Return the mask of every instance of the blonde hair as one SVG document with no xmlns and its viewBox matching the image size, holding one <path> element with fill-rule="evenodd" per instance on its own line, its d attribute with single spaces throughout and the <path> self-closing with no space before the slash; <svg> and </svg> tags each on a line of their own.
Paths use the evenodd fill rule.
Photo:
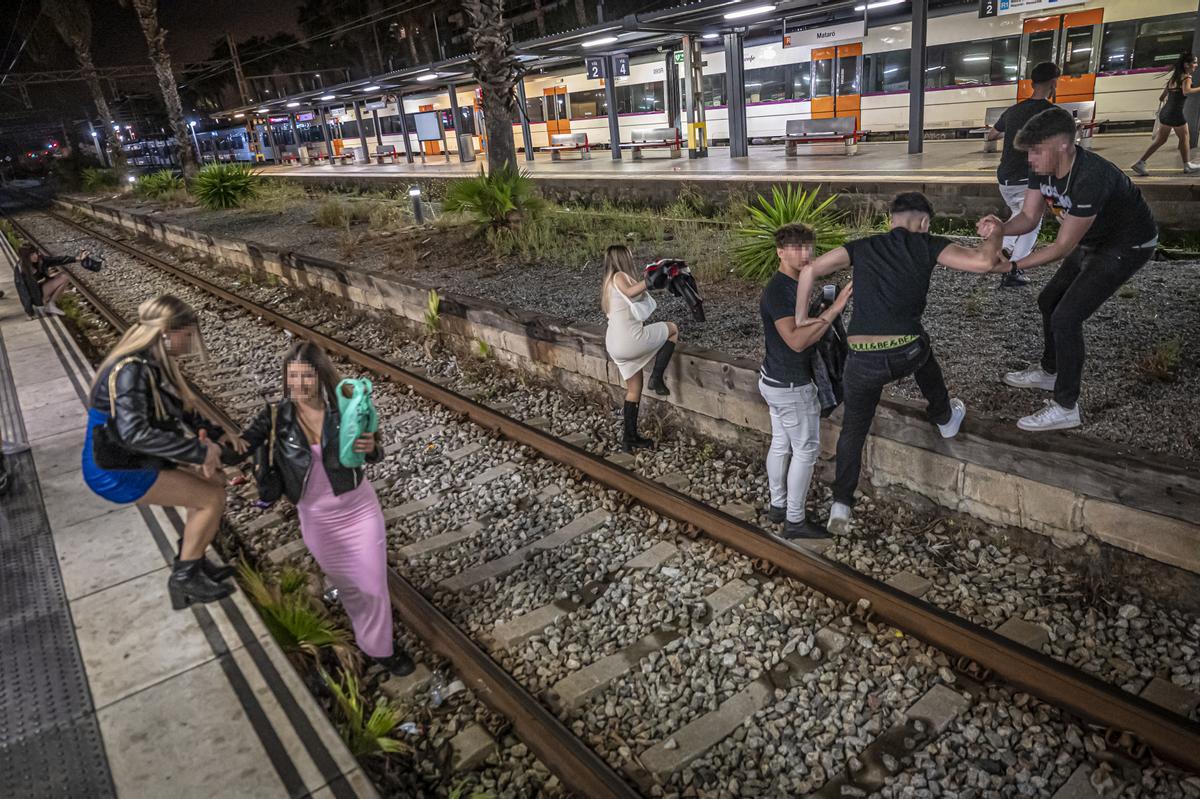
<svg viewBox="0 0 1200 799">
<path fill-rule="evenodd" d="M 612 281 L 618 273 L 624 273 L 636 282 L 642 279 L 635 267 L 631 251 L 625 245 L 610 245 L 606 251 L 604 261 L 604 273 L 601 290 L 601 307 L 607 315 L 609 308 L 609 292 Z"/>
<path fill-rule="evenodd" d="M 123 358 L 148 351 L 165 375 L 171 387 L 189 409 L 195 408 L 198 404 L 197 398 L 179 369 L 177 360 L 168 351 L 165 345 L 165 338 L 168 331 L 195 327 L 199 354 L 207 359 L 207 351 L 199 332 L 198 317 L 192 308 L 174 296 L 163 295 L 142 303 L 138 309 L 138 321 L 129 327 L 97 369 L 90 391 L 93 398 L 98 383 L 111 367 Z"/>
</svg>

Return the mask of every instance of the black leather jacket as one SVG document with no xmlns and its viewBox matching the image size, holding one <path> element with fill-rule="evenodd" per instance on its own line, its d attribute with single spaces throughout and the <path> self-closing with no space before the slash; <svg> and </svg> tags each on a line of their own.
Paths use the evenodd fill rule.
<svg viewBox="0 0 1200 799">
<path fill-rule="evenodd" d="M 223 435 L 222 428 L 194 411 L 185 411 L 181 400 L 168 385 L 150 354 L 144 353 L 138 356 L 144 360 L 128 362 L 118 373 L 116 381 L 115 415 L 117 432 L 126 448 L 145 457 L 135 468 L 168 468 L 174 463 L 203 464 L 207 451 L 197 437 L 188 433 L 205 430 L 210 440 L 215 441 Z M 101 375 L 91 400 L 91 408 L 110 414 L 108 377 L 114 364 Z M 162 419 L 157 418 L 151 385 L 151 380 L 155 381 L 165 415 Z"/>
<path fill-rule="evenodd" d="M 276 422 L 276 441 L 274 451 L 274 461 L 283 478 L 284 492 L 293 503 L 298 503 L 303 495 L 312 458 L 311 449 L 299 420 L 294 403 L 287 398 L 278 403 Z M 341 465 L 339 458 L 340 415 L 337 408 L 327 405 L 321 437 L 322 461 L 335 496 L 340 496 L 358 487 L 365 479 L 364 468 L 348 468 Z M 246 455 L 238 456 L 227 452 L 227 462 L 243 460 L 267 442 L 270 436 L 271 420 L 269 407 L 265 407 L 241 434 L 249 445 Z M 382 459 L 383 453 L 377 443 L 374 451 L 366 455 L 366 461 L 373 463 Z"/>
</svg>

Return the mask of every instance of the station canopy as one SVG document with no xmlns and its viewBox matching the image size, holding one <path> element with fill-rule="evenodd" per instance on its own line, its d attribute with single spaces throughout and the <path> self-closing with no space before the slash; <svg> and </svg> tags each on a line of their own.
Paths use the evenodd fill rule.
<svg viewBox="0 0 1200 799">
<path fill-rule="evenodd" d="M 572 65 L 583 66 L 585 58 L 619 53 L 633 55 L 675 48 L 684 34 L 718 42 L 724 34 L 736 31 L 749 34 L 796 29 L 860 18 L 869 1 L 872 16 L 906 11 L 907 0 L 789 0 L 774 3 L 749 0 L 702 0 L 649 13 L 629 15 L 623 18 L 514 44 L 516 53 L 528 72 Z M 216 112 L 210 115 L 216 119 L 272 116 L 348 105 L 356 101 L 377 101 L 389 95 L 425 93 L 461 83 L 474 83 L 470 53 L 449 59 Z M 949 4 L 959 5 L 961 0 L 949 0 Z"/>
</svg>

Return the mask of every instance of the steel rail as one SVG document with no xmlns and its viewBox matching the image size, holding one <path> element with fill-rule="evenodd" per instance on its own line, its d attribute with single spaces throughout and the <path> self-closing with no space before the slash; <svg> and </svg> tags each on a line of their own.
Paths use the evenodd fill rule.
<svg viewBox="0 0 1200 799">
<path fill-rule="evenodd" d="M 597 754 L 587 746 L 441 612 L 415 587 L 389 565 L 388 586 L 393 606 L 407 628 L 450 661 L 480 699 L 512 722 L 517 735 L 570 790 L 579 795 L 601 799 L 636 799 L 640 795 Z M 63 268 L 73 286 L 114 328 L 123 333 L 129 326 L 128 322 L 69 268 Z M 196 393 L 213 420 L 231 431 L 240 426 L 201 392 Z M 36 241 L 10 217 L 14 225 L 29 242 Z M 149 255 L 127 249 L 141 259 L 150 259 Z M 105 241 L 117 247 L 117 241 Z"/>
<path fill-rule="evenodd" d="M 699 501 L 629 471 L 380 358 L 320 332 L 53 211 L 48 211 L 54 218 L 212 294 L 240 306 L 278 326 L 309 339 L 359 365 L 411 388 L 415 393 L 562 464 L 575 469 L 602 484 L 636 498 L 640 503 L 670 518 L 697 527 L 709 537 L 752 558 L 763 559 L 794 578 L 853 607 L 865 598 L 874 617 L 937 647 L 977 663 L 1019 689 L 1103 727 L 1131 734 L 1166 761 L 1200 774 L 1200 725 L 1121 689 L 844 566 L 798 549 Z"/>
</svg>

